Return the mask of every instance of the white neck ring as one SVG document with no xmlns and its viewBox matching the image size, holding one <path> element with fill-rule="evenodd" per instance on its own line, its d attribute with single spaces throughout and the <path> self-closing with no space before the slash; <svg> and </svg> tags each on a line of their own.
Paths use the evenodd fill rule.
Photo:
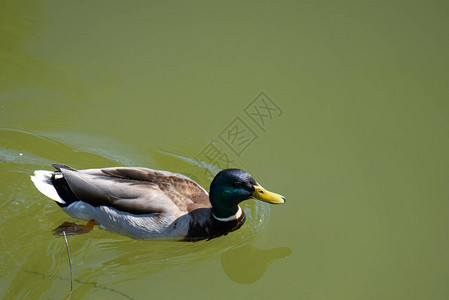
<svg viewBox="0 0 449 300">
<path fill-rule="evenodd" d="M 216 220 L 224 222 L 233 221 L 239 219 L 242 215 L 243 212 L 240 206 L 238 206 L 238 210 L 235 214 L 230 216 L 231 217 L 224 218 L 220 218 L 214 215 L 212 211 L 212 214 L 213 216 Z"/>
</svg>

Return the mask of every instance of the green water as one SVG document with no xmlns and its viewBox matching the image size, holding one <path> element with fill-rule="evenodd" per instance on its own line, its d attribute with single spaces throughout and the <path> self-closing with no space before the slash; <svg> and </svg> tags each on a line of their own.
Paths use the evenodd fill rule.
<svg viewBox="0 0 449 300">
<path fill-rule="evenodd" d="M 0 296 L 6 299 L 65 299 L 70 292 L 70 276 L 64 240 L 53 236 L 50 230 L 66 221 L 74 221 L 35 189 L 28 177 L 35 169 L 48 169 L 51 162 L 65 163 L 77 168 L 117 166 L 143 166 L 187 174 L 207 188 L 213 173 L 225 165 L 239 166 L 253 175 L 263 186 L 288 198 L 285 206 L 269 206 L 249 201 L 243 206 L 250 219 L 239 231 L 208 242 L 190 243 L 136 241 L 98 228 L 89 234 L 69 237 L 74 283 L 73 299 L 393 299 L 449 299 L 449 203 L 448 199 L 449 141 L 449 5 L 447 1 L 301 1 L 293 2 L 189 1 L 25 1 L 5 0 L 0 3 Z"/>
</svg>

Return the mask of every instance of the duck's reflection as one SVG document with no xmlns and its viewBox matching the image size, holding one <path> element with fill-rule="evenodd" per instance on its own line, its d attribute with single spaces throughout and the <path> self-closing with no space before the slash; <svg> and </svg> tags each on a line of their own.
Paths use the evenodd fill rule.
<svg viewBox="0 0 449 300">
<path fill-rule="evenodd" d="M 222 266 L 224 271 L 230 279 L 237 283 L 244 284 L 250 284 L 256 282 L 261 278 L 268 268 L 275 260 L 288 257 L 293 251 L 287 247 L 279 247 L 266 250 L 261 250 L 250 244 L 247 244 L 241 247 L 231 249 L 220 255 Z"/>
<path fill-rule="evenodd" d="M 153 243 L 142 241 L 130 241 L 126 242 L 102 239 L 100 243 L 95 239 L 87 239 L 92 243 L 86 242 L 78 251 L 83 252 L 85 258 L 84 265 L 90 267 L 88 273 L 92 272 L 99 276 L 108 273 L 108 284 L 112 284 L 155 274 L 174 267 L 184 271 L 194 266 L 199 265 L 208 260 L 220 259 L 223 270 L 228 277 L 233 281 L 240 284 L 250 284 L 260 280 L 272 263 L 281 258 L 286 258 L 291 255 L 292 251 L 289 247 L 276 247 L 271 249 L 261 250 L 251 244 L 229 246 L 229 240 L 223 239 L 215 239 L 211 241 L 205 241 L 194 243 L 187 243 L 160 241 Z"/>
</svg>

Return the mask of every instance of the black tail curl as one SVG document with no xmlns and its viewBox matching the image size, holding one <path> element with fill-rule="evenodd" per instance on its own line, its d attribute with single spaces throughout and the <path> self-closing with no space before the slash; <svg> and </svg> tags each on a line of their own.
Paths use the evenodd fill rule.
<svg viewBox="0 0 449 300">
<path fill-rule="evenodd" d="M 56 170 L 61 171 L 61 169 L 66 169 L 74 171 L 78 171 L 77 170 L 71 167 L 64 164 L 56 163 L 52 164 L 52 165 Z"/>
<path fill-rule="evenodd" d="M 76 170 L 68 166 L 63 164 L 58 164 L 56 163 L 51 165 L 58 171 L 53 173 L 50 180 L 53 186 L 58 194 L 65 202 L 64 204 L 57 202 L 60 207 L 66 207 L 75 202 L 80 201 L 75 195 L 70 188 L 68 184 L 61 171 L 61 169 L 66 169 L 76 171 Z"/>
</svg>

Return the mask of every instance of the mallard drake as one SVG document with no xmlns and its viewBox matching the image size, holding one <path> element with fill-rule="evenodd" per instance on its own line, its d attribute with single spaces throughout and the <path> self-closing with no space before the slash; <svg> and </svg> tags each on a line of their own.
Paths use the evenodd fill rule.
<svg viewBox="0 0 449 300">
<path fill-rule="evenodd" d="M 73 218 L 90 221 L 80 232 L 87 232 L 97 224 L 111 231 L 136 239 L 166 239 L 192 241 L 215 238 L 224 235 L 241 227 L 245 221 L 245 214 L 239 205 L 242 201 L 252 198 L 274 204 L 285 204 L 285 198 L 278 194 L 267 191 L 252 178 L 250 174 L 240 169 L 226 169 L 219 172 L 210 184 L 210 194 L 197 183 L 184 175 L 145 168 L 137 168 L 125 167 L 79 170 L 60 164 L 52 164 L 56 171 L 35 171 L 31 178 L 37 189 L 42 193 L 53 200 L 69 215 Z"/>
</svg>

